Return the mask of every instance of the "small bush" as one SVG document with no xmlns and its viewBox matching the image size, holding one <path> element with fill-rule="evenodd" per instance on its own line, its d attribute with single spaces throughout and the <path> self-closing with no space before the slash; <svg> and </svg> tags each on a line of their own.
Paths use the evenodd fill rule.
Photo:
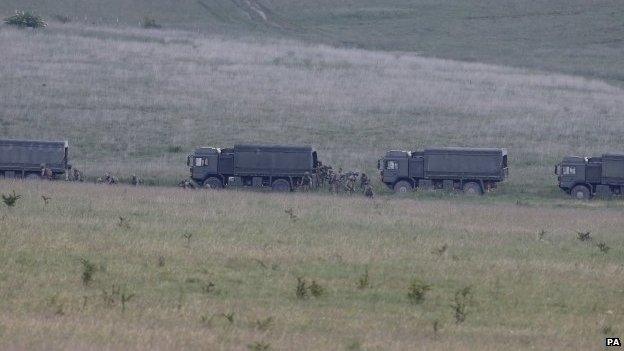
<svg viewBox="0 0 624 351">
<path fill-rule="evenodd" d="M 409 300 L 414 304 L 419 304 L 424 301 L 426 292 L 430 290 L 431 286 L 426 284 L 418 279 L 414 279 L 411 283 L 408 289 L 408 293 L 407 295 Z"/>
<path fill-rule="evenodd" d="M 364 289 L 370 287 L 370 283 L 369 279 L 370 279 L 369 275 L 369 271 L 367 268 L 364 273 L 358 280 L 358 286 L 357 284 L 358 289 Z"/>
<path fill-rule="evenodd" d="M 325 294 L 325 289 L 320 285 L 313 280 L 310 285 L 309 288 L 310 292 L 313 297 L 320 297 Z"/>
<path fill-rule="evenodd" d="M 462 289 L 457 290 L 455 294 L 454 301 L 451 307 L 453 308 L 455 320 L 457 324 L 459 324 L 465 321 L 467 314 L 467 306 L 471 299 L 471 287 L 469 286 Z"/>
<path fill-rule="evenodd" d="M 610 249 L 610 247 L 604 242 L 599 242 L 596 246 L 598 247 L 601 252 L 607 254 Z"/>
<path fill-rule="evenodd" d="M 308 290 L 306 282 L 303 278 L 299 277 L 297 279 L 296 293 L 296 297 L 299 299 L 306 299 L 308 296 Z"/>
<path fill-rule="evenodd" d="M 44 21 L 42 17 L 27 11 L 17 11 L 14 15 L 9 17 L 5 19 L 5 23 L 16 26 L 20 28 L 42 28 L 47 26 L 46 22 Z"/>
<path fill-rule="evenodd" d="M 438 248 L 433 248 L 435 249 L 431 252 L 434 254 L 438 256 L 442 256 L 447 250 L 449 245 L 445 244 L 444 245 Z"/>
<path fill-rule="evenodd" d="M 83 269 L 81 277 L 83 284 L 83 285 L 88 286 L 92 280 L 96 270 L 96 265 L 86 259 L 82 258 L 81 257 L 80 261 L 83 267 Z"/>
<path fill-rule="evenodd" d="M 147 29 L 156 28 L 156 29 L 161 28 L 161 25 L 157 24 L 156 20 L 153 18 L 146 16 L 145 16 L 142 21 L 142 27 Z"/>
<path fill-rule="evenodd" d="M 261 331 L 265 331 L 269 329 L 273 324 L 273 318 L 271 317 L 269 317 L 265 319 L 259 319 L 255 321 L 255 328 Z"/>
<path fill-rule="evenodd" d="M 223 313 L 222 316 L 231 324 L 235 323 L 234 322 L 234 318 L 235 314 L 232 312 L 228 313 Z"/>
<path fill-rule="evenodd" d="M 21 198 L 21 195 L 16 195 L 15 191 L 14 190 L 12 194 L 2 194 L 2 199 L 5 204 L 7 207 L 11 207 L 15 206 L 16 202 Z"/>
<path fill-rule="evenodd" d="M 588 232 L 577 232 L 577 239 L 584 242 L 586 241 L 590 241 L 594 238 L 591 237 L 591 232 L 587 231 Z"/>
<path fill-rule="evenodd" d="M 263 351 L 270 350 L 270 344 L 265 342 L 255 342 L 253 343 L 248 345 L 248 348 L 253 351 Z"/>
</svg>

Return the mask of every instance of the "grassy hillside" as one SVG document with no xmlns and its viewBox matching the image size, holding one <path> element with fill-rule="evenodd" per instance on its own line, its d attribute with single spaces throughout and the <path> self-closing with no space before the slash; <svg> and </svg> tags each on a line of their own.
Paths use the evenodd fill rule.
<svg viewBox="0 0 624 351">
<path fill-rule="evenodd" d="M 606 209 L 602 203 L 583 204 L 576 208 L 518 206 L 514 204 L 493 204 L 481 198 L 473 202 L 421 201 L 317 196 L 192 191 L 158 188 L 133 188 L 44 182 L 28 184 L 0 181 L 0 194 L 15 191 L 23 196 L 14 208 L 0 207 L 0 349 L 58 350 L 91 349 L 329 350 L 450 350 L 599 349 L 608 335 L 621 335 L 624 325 L 621 301 L 623 250 L 621 209 Z M 322 295 L 297 298 L 297 277 L 322 286 Z M 413 280 L 430 287 L 420 300 L 407 297 Z M 577 231 L 589 231 L 593 241 L 578 241 Z M 470 286 L 466 299 L 455 294 Z M 284 211 L 292 207 L 297 219 L 293 220 Z M 40 195 L 52 197 L 45 206 Z M 465 319 L 458 324 L 457 309 Z"/>
<path fill-rule="evenodd" d="M 616 0 L 585 1 L 581 0 L 524 0 L 518 1 L 502 0 L 409 0 L 377 1 L 368 0 L 348 1 L 238 0 L 126 1 L 122 0 L 98 1 L 74 1 L 8 0 L 0 3 L 0 13 L 7 15 L 16 9 L 31 9 L 53 19 L 55 15 L 69 16 L 74 22 L 102 25 L 125 25 L 138 26 L 146 15 L 166 27 L 189 29 L 235 36 L 255 34 L 270 34 L 338 45 L 394 51 L 414 51 L 430 56 L 534 68 L 603 79 L 620 84 L 624 81 L 624 40 L 624 5 Z"/>
<path fill-rule="evenodd" d="M 552 165 L 566 154 L 589 154 L 622 150 L 624 91 L 602 82 L 581 78 L 480 64 L 466 63 L 353 49 L 341 49 L 276 40 L 239 40 L 193 35 L 187 32 L 92 28 L 73 25 L 53 25 L 44 31 L 36 32 L 7 29 L 0 30 L 0 45 L 12 49 L 0 51 L 2 84 L 0 88 L 0 137 L 63 138 L 71 140 L 74 163 L 94 176 L 109 170 L 124 178 L 135 172 L 151 180 L 172 182 L 186 175 L 185 154 L 198 145 L 229 146 L 237 142 L 307 143 L 317 147 L 323 160 L 336 166 L 373 172 L 377 160 L 387 149 L 413 149 L 428 146 L 479 146 L 508 147 L 510 155 L 511 177 L 502 193 L 558 194 L 552 174 Z"/>
</svg>

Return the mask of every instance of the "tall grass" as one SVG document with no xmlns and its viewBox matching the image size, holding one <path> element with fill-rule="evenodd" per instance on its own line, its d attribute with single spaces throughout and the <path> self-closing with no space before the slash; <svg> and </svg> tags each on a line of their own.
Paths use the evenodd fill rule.
<svg viewBox="0 0 624 351">
<path fill-rule="evenodd" d="M 0 278 L 0 349 L 241 349 L 260 340 L 275 349 L 342 350 L 357 341 L 365 349 L 403 350 L 414 348 L 499 350 L 502 344 L 509 349 L 556 349 L 562 345 L 574 349 L 592 349 L 603 342 L 602 327 L 608 324 L 616 334 L 624 325 L 620 307 L 624 240 L 619 229 L 624 225 L 620 210 L 588 205 L 584 208 L 544 207 L 520 207 L 510 204 L 460 204 L 449 201 L 376 200 L 295 194 L 288 195 L 241 192 L 215 192 L 47 182 L 23 183 L 0 181 L 0 194 L 14 190 L 24 196 L 0 222 Z M 324 293 L 317 298 L 298 299 L 295 293 L 297 276 L 323 287 Z M 419 304 L 410 303 L 407 289 L 415 276 L 431 286 Z M 588 231 L 612 248 L 606 253 L 575 238 L 578 230 Z M 470 285 L 470 301 L 461 300 L 465 321 L 456 324 L 457 292 Z M 353 284 L 367 267 L 374 267 L 374 282 L 365 290 Z M 283 208 L 302 208 L 295 223 L 283 215 Z M 80 259 L 88 259 L 91 273 L 88 285 L 84 283 L 85 266 Z M 117 226 L 120 215 L 132 221 L 130 230 Z M 41 205 L 41 192 L 55 198 L 45 209 Z M 540 229 L 549 230 L 547 240 L 537 240 L 534 235 Z M 434 255 L 431 251 L 448 244 L 448 255 Z M 270 328 L 258 329 L 258 322 L 271 317 Z M 443 326 L 431 336 L 432 320 Z M 166 257 L 166 264 L 156 264 L 157 257 Z M 214 285 L 208 294 L 204 286 L 208 281 Z M 192 233 L 190 244 L 181 234 Z"/>
</svg>

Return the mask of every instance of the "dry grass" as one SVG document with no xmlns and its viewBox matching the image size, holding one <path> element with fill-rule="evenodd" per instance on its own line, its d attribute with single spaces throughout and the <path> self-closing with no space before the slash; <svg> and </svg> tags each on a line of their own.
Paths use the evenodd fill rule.
<svg viewBox="0 0 624 351">
<path fill-rule="evenodd" d="M 621 210 L 606 208 L 600 203 L 574 208 L 400 200 L 301 195 L 258 194 L 251 192 L 213 192 L 45 182 L 28 184 L 1 181 L 0 194 L 15 191 L 23 196 L 13 208 L 0 208 L 0 349 L 197 349 L 246 350 L 248 344 L 269 345 L 276 350 L 304 349 L 309 350 L 343 349 L 358 344 L 364 349 L 402 350 L 414 348 L 427 349 L 493 350 L 508 349 L 597 349 L 604 341 L 601 330 L 608 325 L 616 335 L 624 329 L 621 306 L 623 249 Z M 456 290 L 471 285 L 474 296 L 467 309 L 466 322 L 455 324 L 451 305 Z M 295 295 L 297 276 L 323 285 L 326 294 L 316 299 L 298 300 Z M 432 285 L 421 305 L 410 304 L 407 294 L 410 281 L 416 277 Z M 102 298 L 105 290 L 109 296 L 114 284 L 122 293 L 135 294 L 122 312 L 118 296 L 111 305 Z M 576 231 L 591 231 L 594 238 L 612 247 L 606 255 L 591 244 L 578 241 Z M 81 257 L 97 266 L 89 285 L 83 285 Z M 357 280 L 368 267 L 371 287 L 358 290 Z M 295 208 L 300 219 L 293 223 L 284 212 L 286 208 Z M 257 326 L 270 317 L 273 321 L 266 329 Z M 439 329 L 434 339 L 433 322 L 439 320 Z M 52 198 L 46 207 L 41 199 L 43 194 Z M 125 217 L 128 226 L 119 226 L 119 216 Z M 448 248 L 440 255 L 434 251 L 446 244 Z M 209 281 L 215 285 L 209 290 L 202 288 Z M 232 315 L 231 323 L 223 315 Z"/>
<path fill-rule="evenodd" d="M 45 33 L 1 29 L 0 44 L 11 49 L 2 51 L 0 99 L 0 137 L 67 138 L 72 142 L 74 163 L 94 175 L 109 170 L 125 178 L 135 171 L 152 183 L 186 176 L 185 153 L 167 153 L 171 147 L 180 146 L 186 151 L 198 145 L 228 146 L 236 142 L 310 143 L 316 146 L 324 159 L 341 166 L 372 172 L 376 160 L 386 149 L 446 145 L 497 146 L 510 148 L 512 175 L 506 191 L 549 194 L 553 189 L 552 164 L 562 155 L 598 153 L 621 150 L 621 136 L 624 131 L 624 91 L 602 82 L 575 77 L 494 66 L 424 58 L 409 54 L 340 49 L 275 40 L 236 40 L 201 36 L 185 32 L 126 29 L 87 28 L 77 25 L 52 26 Z"/>
</svg>

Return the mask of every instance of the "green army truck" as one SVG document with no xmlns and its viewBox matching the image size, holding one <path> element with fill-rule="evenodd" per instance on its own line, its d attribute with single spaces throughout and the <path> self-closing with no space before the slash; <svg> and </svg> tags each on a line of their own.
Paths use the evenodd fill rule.
<svg viewBox="0 0 624 351">
<path fill-rule="evenodd" d="M 572 156 L 564 157 L 561 163 L 555 166 L 555 173 L 558 179 L 558 187 L 576 199 L 589 199 L 597 195 L 603 197 L 609 197 L 613 195 L 621 195 L 624 191 L 624 154 L 618 154 L 611 153 L 596 157 L 584 157 Z"/>
<path fill-rule="evenodd" d="M 260 145 L 254 145 L 240 144 L 230 148 L 199 147 L 188 157 L 187 164 L 190 168 L 191 178 L 201 186 L 217 189 L 227 186 L 229 187 L 244 186 L 262 188 L 270 188 L 276 191 L 289 191 L 302 181 L 303 177 L 307 175 L 311 176 L 315 174 L 318 165 L 317 152 L 310 146 Z"/>
<path fill-rule="evenodd" d="M 54 177 L 64 174 L 71 166 L 68 162 L 68 141 L 62 141 L 20 140 L 0 139 L 0 176 L 6 178 L 40 179 L 42 175 L 41 171 L 44 166 L 51 170 Z"/>
<path fill-rule="evenodd" d="M 381 181 L 397 193 L 405 193 L 417 188 L 424 189 L 435 189 L 458 190 L 468 194 L 480 194 L 496 188 L 497 183 L 502 181 L 508 176 L 507 150 L 503 148 L 473 148 L 448 147 L 444 148 L 429 148 L 422 151 L 388 151 L 384 157 L 378 161 Z"/>
</svg>

